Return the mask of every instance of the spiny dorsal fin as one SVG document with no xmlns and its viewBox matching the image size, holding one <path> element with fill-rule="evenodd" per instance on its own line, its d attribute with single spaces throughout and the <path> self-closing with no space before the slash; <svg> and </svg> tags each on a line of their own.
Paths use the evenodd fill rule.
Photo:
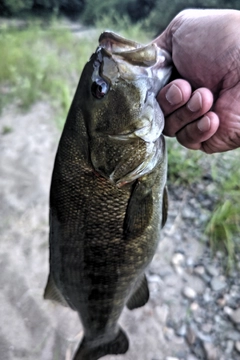
<svg viewBox="0 0 240 360">
<path fill-rule="evenodd" d="M 64 298 L 63 297 L 60 292 L 57 288 L 55 284 L 52 276 L 50 272 L 48 279 L 48 280 L 44 293 L 44 299 L 55 301 L 66 307 L 68 307 L 68 305 Z"/>
</svg>

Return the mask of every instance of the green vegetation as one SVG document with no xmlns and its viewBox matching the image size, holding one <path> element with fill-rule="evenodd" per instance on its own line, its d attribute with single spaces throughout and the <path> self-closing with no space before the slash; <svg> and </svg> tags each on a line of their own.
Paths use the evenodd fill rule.
<svg viewBox="0 0 240 360">
<path fill-rule="evenodd" d="M 239 0 L 172 0 L 171 2 L 168 0 L 112 0 L 111 3 L 107 0 L 18 0 L 0 0 L 0 14 L 7 16 L 12 16 L 25 17 L 31 15 L 43 16 L 50 15 L 59 15 L 64 14 L 74 19 L 78 19 L 87 26 L 96 26 L 97 22 L 102 20 L 103 17 L 114 20 L 116 14 L 121 18 L 128 17 L 132 24 L 141 22 L 143 26 L 142 30 L 149 30 L 157 34 L 164 29 L 175 15 L 182 10 L 188 8 L 223 8 L 240 9 L 240 4 Z"/>
<path fill-rule="evenodd" d="M 231 266 L 236 253 L 240 251 L 240 240 L 239 236 L 240 232 L 240 185 L 239 181 L 240 175 L 239 159 L 240 155 L 240 149 L 225 154 L 221 154 L 217 163 L 218 165 L 212 166 L 212 173 L 213 179 L 216 185 L 216 191 L 217 199 L 214 211 L 206 227 L 206 232 L 210 239 L 211 246 L 215 250 L 223 249 L 228 255 L 228 265 Z"/>
<path fill-rule="evenodd" d="M 106 28 L 115 30 L 125 36 L 143 42 L 148 42 L 151 36 L 147 33 L 141 31 L 141 24 L 136 24 L 130 27 L 130 20 L 126 17 L 121 19 L 115 16 L 109 20 L 105 16 L 97 25 L 99 30 L 94 30 L 88 35 L 88 30 L 77 36 L 73 36 L 70 31 L 60 27 L 56 20 L 51 21 L 48 25 L 36 20 L 22 30 L 12 28 L 10 29 L 6 28 L 0 31 L 0 46 L 1 50 L 4 55 L 1 59 L 0 66 L 0 110 L 5 106 L 11 103 L 16 103 L 21 108 L 26 110 L 35 102 L 41 100 L 51 102 L 55 106 L 58 117 L 65 117 L 68 110 L 80 76 L 83 67 L 89 57 L 96 47 L 99 35 Z"/>
<path fill-rule="evenodd" d="M 166 138 L 167 143 L 168 147 L 168 161 L 169 165 L 168 172 L 168 178 L 170 183 L 177 185 L 181 185 L 188 186 L 200 180 L 209 170 L 209 164 L 203 162 L 203 153 L 195 151 L 184 148 L 174 139 Z"/>
<path fill-rule="evenodd" d="M 88 41 L 84 38 L 73 37 L 69 31 L 57 29 L 54 25 L 44 30 L 39 25 L 35 24 L 21 31 L 17 30 L 5 31 L 0 32 L 0 47 L 3 55 L 0 64 L 0 109 L 10 103 L 17 103 L 22 109 L 27 109 L 35 102 L 41 100 L 48 101 L 54 104 L 59 116 L 66 113 L 68 109 L 77 85 L 82 68 L 89 57 L 95 45 L 91 49 Z M 96 45 L 97 40 L 97 35 L 91 40 Z"/>
</svg>

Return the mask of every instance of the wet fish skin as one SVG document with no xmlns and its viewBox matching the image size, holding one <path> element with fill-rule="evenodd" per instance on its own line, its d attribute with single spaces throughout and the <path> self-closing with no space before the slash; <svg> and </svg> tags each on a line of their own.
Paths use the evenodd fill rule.
<svg viewBox="0 0 240 360">
<path fill-rule="evenodd" d="M 128 338 L 118 324 L 118 319 L 125 305 L 132 309 L 143 305 L 147 302 L 149 294 L 144 271 L 154 255 L 158 243 L 161 228 L 166 219 L 167 199 L 165 187 L 166 181 L 167 163 L 164 139 L 161 133 L 164 123 L 163 115 L 155 99 L 157 92 L 167 81 L 170 75 L 170 59 L 167 53 L 155 46 L 144 47 L 139 44 L 121 38 L 114 34 L 105 32 L 100 36 L 99 47 L 85 66 L 65 124 L 57 152 L 52 178 L 50 197 L 50 273 L 44 296 L 48 299 L 52 299 L 70 307 L 78 312 L 84 328 L 84 338 L 73 360 L 96 360 L 107 354 L 125 353 L 128 348 Z"/>
</svg>

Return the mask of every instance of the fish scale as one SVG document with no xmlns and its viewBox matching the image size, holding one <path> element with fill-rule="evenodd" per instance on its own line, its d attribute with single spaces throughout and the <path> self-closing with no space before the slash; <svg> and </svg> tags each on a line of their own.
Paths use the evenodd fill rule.
<svg viewBox="0 0 240 360">
<path fill-rule="evenodd" d="M 125 353 L 128 348 L 128 338 L 117 322 L 125 305 L 132 309 L 142 306 L 148 301 L 149 293 L 146 277 L 144 273 L 154 254 L 160 238 L 160 231 L 166 219 L 167 209 L 166 177 L 167 163 L 164 139 L 161 133 L 164 123 L 164 117 L 155 98 L 159 90 L 168 80 L 171 70 L 171 59 L 167 53 L 153 44 L 144 46 L 122 38 L 115 34 L 106 32 L 101 35 L 99 46 L 85 66 L 63 130 L 55 160 L 50 195 L 50 272 L 44 298 L 54 300 L 77 311 L 84 329 L 84 336 L 73 360 L 96 360 L 107 354 L 116 354 Z"/>
</svg>

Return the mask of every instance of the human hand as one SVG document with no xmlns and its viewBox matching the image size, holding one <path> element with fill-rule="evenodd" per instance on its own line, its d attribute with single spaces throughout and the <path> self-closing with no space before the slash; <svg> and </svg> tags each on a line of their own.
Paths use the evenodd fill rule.
<svg viewBox="0 0 240 360">
<path fill-rule="evenodd" d="M 154 42 L 171 53 L 174 64 L 178 72 L 183 79 L 178 79 L 166 85 L 159 93 L 157 98 L 166 118 L 164 134 L 168 136 L 176 136 L 181 144 L 191 149 L 200 149 L 207 153 L 222 152 L 240 147 L 240 25 L 240 12 L 233 10 L 185 10 L 177 15 L 172 21 L 167 28 Z"/>
</svg>

